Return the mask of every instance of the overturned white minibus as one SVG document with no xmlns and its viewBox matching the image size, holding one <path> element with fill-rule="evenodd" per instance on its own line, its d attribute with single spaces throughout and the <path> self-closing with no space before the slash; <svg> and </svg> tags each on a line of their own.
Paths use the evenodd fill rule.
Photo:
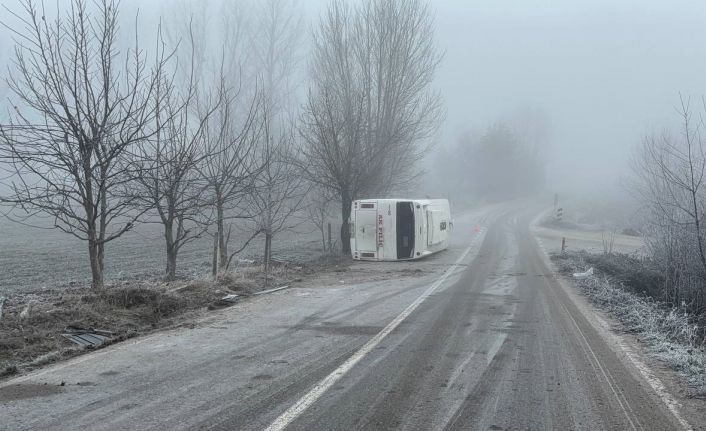
<svg viewBox="0 0 706 431">
<path fill-rule="evenodd" d="M 417 259 L 445 249 L 448 245 L 448 238 L 452 225 L 449 202 L 445 199 L 422 200 L 418 199 L 367 199 L 353 201 L 350 222 L 351 244 L 352 258 L 358 260 L 376 260 L 380 261 Z"/>
</svg>

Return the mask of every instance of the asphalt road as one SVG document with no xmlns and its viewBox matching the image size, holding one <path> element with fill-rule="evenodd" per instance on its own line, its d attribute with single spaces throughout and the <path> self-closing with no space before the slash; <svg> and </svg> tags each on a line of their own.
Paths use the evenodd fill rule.
<svg viewBox="0 0 706 431">
<path fill-rule="evenodd" d="M 589 321 L 551 272 L 528 226 L 539 209 L 520 205 L 501 205 L 457 219 L 452 247 L 424 263 L 425 275 L 362 283 L 306 286 L 252 299 L 208 318 L 195 328 L 171 331 L 120 344 L 0 385 L 0 429 L 72 429 L 110 430 L 239 429 L 344 430 L 362 429 L 543 430 L 663 430 L 684 429 L 646 382 L 620 357 Z"/>
</svg>

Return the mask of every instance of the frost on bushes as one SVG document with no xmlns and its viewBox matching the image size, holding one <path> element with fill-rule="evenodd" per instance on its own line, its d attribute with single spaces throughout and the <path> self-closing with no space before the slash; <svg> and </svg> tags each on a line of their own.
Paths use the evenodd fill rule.
<svg viewBox="0 0 706 431">
<path fill-rule="evenodd" d="M 627 290 L 623 284 L 607 277 L 598 270 L 594 276 L 574 279 L 574 283 L 596 304 L 618 318 L 627 330 L 637 335 L 651 350 L 655 355 L 674 369 L 684 374 L 699 396 L 706 395 L 706 347 L 698 326 L 694 322 L 693 316 L 689 315 L 684 308 L 671 308 L 646 296 L 642 296 Z M 585 269 L 581 255 L 554 256 L 555 261 L 567 272 L 579 272 Z"/>
</svg>

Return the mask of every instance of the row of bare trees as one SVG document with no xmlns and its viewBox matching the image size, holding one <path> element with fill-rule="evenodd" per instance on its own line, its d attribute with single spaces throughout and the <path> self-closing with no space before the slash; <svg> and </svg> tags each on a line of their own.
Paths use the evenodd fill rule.
<svg viewBox="0 0 706 431">
<path fill-rule="evenodd" d="M 130 230 L 142 213 L 134 210 L 134 195 L 124 192 L 131 181 L 126 156 L 137 143 L 155 138 L 157 131 L 153 126 L 157 113 L 152 102 L 159 89 L 170 56 L 161 51 L 149 65 L 145 55 L 136 44 L 119 57 L 117 45 L 118 11 L 113 2 L 105 1 L 98 4 L 95 13 L 89 13 L 84 1 L 76 1 L 69 12 L 51 18 L 34 2 L 26 1 L 23 14 L 11 12 L 21 25 L 13 28 L 16 40 L 14 63 L 7 82 L 15 100 L 9 123 L 0 126 L 0 158 L 11 175 L 9 182 L 10 191 L 2 200 L 14 205 L 26 215 L 43 214 L 52 218 L 55 227 L 86 242 L 88 247 L 93 284 L 100 287 L 103 281 L 105 245 Z"/>
<path fill-rule="evenodd" d="M 136 29 L 132 46 L 120 46 L 118 0 L 72 0 L 71 6 L 48 13 L 40 2 L 23 0 L 23 12 L 10 12 L 19 25 L 6 25 L 15 35 L 15 56 L 6 80 L 13 97 L 9 120 L 0 125 L 0 165 L 4 171 L 0 200 L 15 218 L 50 217 L 55 227 L 87 243 L 94 287 L 103 287 L 105 246 L 140 223 L 158 223 L 164 231 L 167 279 L 176 278 L 179 252 L 185 245 L 204 235 L 213 235 L 213 273 L 227 271 L 233 258 L 258 235 L 264 239 L 264 270 L 268 272 L 275 236 L 317 213 L 322 220 L 331 201 L 340 202 L 343 222 L 348 219 L 352 199 L 399 189 L 417 178 L 419 161 L 443 114 L 439 96 L 429 88 L 440 57 L 433 43 L 433 21 L 428 4 L 421 1 L 368 0 L 355 7 L 333 0 L 315 33 L 310 86 L 304 107 L 297 107 L 297 64 L 302 22 L 291 0 L 257 1 L 257 19 L 247 19 L 241 6 L 225 2 L 206 7 L 200 2 L 182 2 L 180 13 L 194 9 L 187 20 L 176 16 L 163 32 L 161 23 L 155 30 L 155 43 L 147 49 L 140 47 Z M 342 222 L 341 243 L 345 251 L 349 246 L 348 224 Z"/>
<path fill-rule="evenodd" d="M 677 110 L 681 125 L 678 133 L 667 131 L 646 136 L 634 159 L 633 168 L 636 180 L 633 186 L 645 207 L 646 232 L 645 236 L 650 257 L 658 266 L 663 274 L 664 284 L 662 288 L 663 299 L 676 306 L 684 306 L 696 314 L 706 314 L 706 218 L 706 141 L 704 141 L 706 102 L 702 102 L 700 109 L 694 109 L 689 99 L 682 98 Z"/>
</svg>

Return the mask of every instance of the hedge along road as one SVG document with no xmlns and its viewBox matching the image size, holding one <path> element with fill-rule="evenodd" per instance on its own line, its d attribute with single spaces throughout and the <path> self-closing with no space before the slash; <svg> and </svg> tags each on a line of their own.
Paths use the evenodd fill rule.
<svg viewBox="0 0 706 431">
<path fill-rule="evenodd" d="M 309 429 L 648 429 L 683 429 L 689 426 L 677 419 L 646 383 L 624 364 L 563 290 L 547 266 L 527 225 L 539 209 L 524 204 L 499 205 L 457 218 L 452 247 L 424 264 L 437 269 L 421 279 L 405 278 L 389 281 L 297 288 L 250 300 L 205 319 L 194 329 L 169 331 L 115 346 L 6 382 L 0 389 L 0 426 L 9 429 Z"/>
</svg>

